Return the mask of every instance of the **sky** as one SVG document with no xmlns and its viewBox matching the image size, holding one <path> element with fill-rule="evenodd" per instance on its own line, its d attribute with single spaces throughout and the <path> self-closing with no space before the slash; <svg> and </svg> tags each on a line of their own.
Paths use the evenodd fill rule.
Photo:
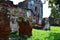
<svg viewBox="0 0 60 40">
<path fill-rule="evenodd" d="M 45 2 L 47 3 L 43 4 L 43 18 L 48 17 L 50 16 L 51 12 L 51 8 L 48 8 L 48 1 Z M 25 0 L 10 0 L 14 2 L 14 4 L 18 4 L 19 2 L 23 2 Z M 44 3 L 44 0 L 40 0 L 43 2 Z"/>
<path fill-rule="evenodd" d="M 14 2 L 14 4 L 18 4 L 19 2 L 23 2 L 25 0 L 10 0 Z"/>
<path fill-rule="evenodd" d="M 25 0 L 10 0 L 14 2 L 14 4 L 18 4 L 19 2 L 23 2 Z M 44 0 L 40 0 L 43 2 L 44 2 Z"/>
</svg>

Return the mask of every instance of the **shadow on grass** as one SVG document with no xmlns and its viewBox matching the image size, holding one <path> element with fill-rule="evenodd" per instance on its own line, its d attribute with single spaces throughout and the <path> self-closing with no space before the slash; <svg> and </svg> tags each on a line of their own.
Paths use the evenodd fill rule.
<svg viewBox="0 0 60 40">
<path fill-rule="evenodd" d="M 53 33 L 51 32 L 48 38 L 48 40 L 60 40 L 60 33 Z"/>
<path fill-rule="evenodd" d="M 19 40 L 26 40 L 32 36 L 21 36 L 21 39 Z"/>
</svg>

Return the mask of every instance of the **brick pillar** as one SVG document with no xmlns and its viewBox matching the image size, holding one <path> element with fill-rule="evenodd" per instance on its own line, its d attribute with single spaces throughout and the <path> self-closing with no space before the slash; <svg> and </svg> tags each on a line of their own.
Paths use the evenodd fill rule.
<svg viewBox="0 0 60 40">
<path fill-rule="evenodd" d="M 8 40 L 9 36 L 9 29 L 10 25 L 9 18 L 7 15 L 5 19 L 5 17 L 4 13 L 0 13 L 0 40 Z"/>
<path fill-rule="evenodd" d="M 31 37 L 32 33 L 32 29 L 28 21 L 21 20 L 23 21 L 19 22 L 21 21 L 18 22 L 19 26 L 19 36 L 21 36 L 28 35 L 26 36 L 30 35 Z"/>
</svg>

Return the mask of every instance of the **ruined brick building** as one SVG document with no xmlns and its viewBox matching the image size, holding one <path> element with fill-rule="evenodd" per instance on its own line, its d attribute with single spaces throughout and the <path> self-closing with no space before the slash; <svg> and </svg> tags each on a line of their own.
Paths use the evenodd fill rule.
<svg viewBox="0 0 60 40">
<path fill-rule="evenodd" d="M 10 1 L 6 2 L 8 1 L 1 0 L 3 1 L 0 0 L 0 40 L 8 40 L 9 36 L 10 23 L 10 18 L 8 13 L 10 9 L 11 7 L 12 9 L 12 2 Z"/>
</svg>

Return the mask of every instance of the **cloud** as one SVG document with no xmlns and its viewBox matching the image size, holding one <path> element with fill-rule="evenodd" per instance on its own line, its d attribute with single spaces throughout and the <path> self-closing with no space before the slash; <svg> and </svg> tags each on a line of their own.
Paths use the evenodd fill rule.
<svg viewBox="0 0 60 40">
<path fill-rule="evenodd" d="M 18 4 L 19 2 L 23 2 L 25 0 L 10 0 L 13 1 L 14 4 Z"/>
<path fill-rule="evenodd" d="M 43 4 L 43 18 L 48 18 L 51 14 L 51 8 L 48 7 L 48 2 L 47 0 L 45 4 Z"/>
</svg>

